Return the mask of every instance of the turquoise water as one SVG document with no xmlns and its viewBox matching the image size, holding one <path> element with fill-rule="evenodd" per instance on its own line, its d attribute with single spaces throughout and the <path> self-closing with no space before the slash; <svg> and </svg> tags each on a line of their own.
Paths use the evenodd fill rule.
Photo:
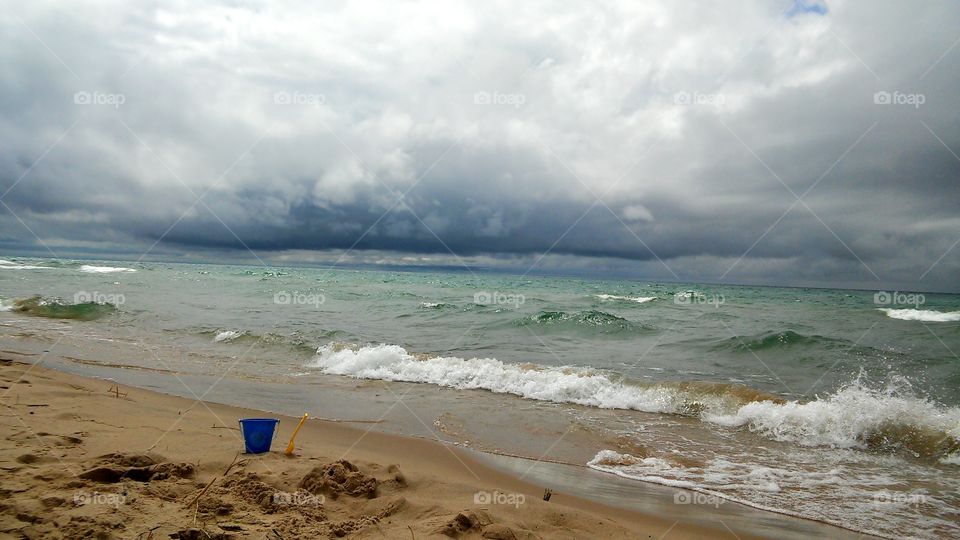
<svg viewBox="0 0 960 540">
<path fill-rule="evenodd" d="M 275 410 L 295 407 L 243 384 L 277 384 L 290 401 L 326 399 L 332 409 L 352 400 L 361 408 L 377 408 L 376 386 L 345 389 L 347 380 L 386 381 L 421 400 L 413 407 L 436 427 L 438 436 L 475 447 L 530 454 L 538 437 L 554 454 L 531 456 L 575 461 L 620 476 L 699 490 L 760 507 L 830 522 L 891 537 L 931 538 L 960 535 L 957 518 L 960 506 L 960 358 L 960 296 L 938 294 L 914 295 L 853 291 L 612 281 L 463 272 L 418 272 L 19 259 L 7 257 L 0 264 L 2 319 L 21 336 L 4 335 L 5 348 L 28 333 L 71 344 L 76 351 L 85 340 L 118 340 L 78 361 L 101 366 L 96 374 L 126 377 L 119 365 L 153 369 L 149 384 L 177 393 L 167 374 L 228 379 L 226 384 L 247 398 L 241 404 Z M 558 438 L 530 427 L 573 422 L 590 434 Z M 493 419 L 476 420 L 469 407 L 487 407 Z M 178 354 L 110 353 L 140 347 Z M 510 411 L 497 412 L 496 404 L 513 405 Z"/>
</svg>

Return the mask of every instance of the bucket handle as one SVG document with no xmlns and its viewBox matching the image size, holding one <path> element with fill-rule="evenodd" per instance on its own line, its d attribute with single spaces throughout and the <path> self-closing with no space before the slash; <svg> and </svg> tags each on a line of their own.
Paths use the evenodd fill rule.
<svg viewBox="0 0 960 540">
<path fill-rule="evenodd" d="M 277 429 L 279 425 L 280 419 L 270 419 L 274 421 L 274 428 L 272 437 L 271 442 L 275 441 L 278 435 L 279 430 Z M 244 435 L 243 424 L 242 419 L 238 419 L 238 423 L 241 433 L 241 437 L 245 436 Z"/>
</svg>

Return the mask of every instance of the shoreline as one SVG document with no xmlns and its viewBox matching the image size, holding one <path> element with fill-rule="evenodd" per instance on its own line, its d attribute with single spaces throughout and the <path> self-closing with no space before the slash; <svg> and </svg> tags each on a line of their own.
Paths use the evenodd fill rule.
<svg viewBox="0 0 960 540">
<path fill-rule="evenodd" d="M 175 529 L 178 517 L 183 531 L 199 523 L 211 530 L 225 520 L 215 515 L 198 520 L 184 504 L 210 481 L 226 482 L 217 476 L 231 463 L 241 445 L 238 430 L 229 424 L 237 418 L 264 415 L 261 411 L 184 398 L 120 384 L 118 397 L 102 388 L 108 381 L 45 368 L 3 354 L 4 406 L 13 412 L 5 421 L 17 433 L 15 445 L 0 452 L 3 469 L 19 480 L 20 473 L 29 472 L 48 481 L 5 488 L 12 498 L 2 514 L 0 532 L 43 531 L 43 527 L 83 518 L 108 534 L 120 525 L 128 534 L 137 526 Z M 267 414 L 282 419 L 271 453 L 260 456 L 239 455 L 243 474 L 258 476 L 279 492 L 292 493 L 305 469 L 344 458 L 358 465 L 361 472 L 376 477 L 395 464 L 406 480 L 401 488 L 388 475 L 380 484 L 391 488 L 369 503 L 388 498 L 403 507 L 389 515 L 390 524 L 370 522 L 350 533 L 360 538 L 377 530 L 375 537 L 430 537 L 461 516 L 481 515 L 478 521 L 491 523 L 472 525 L 455 536 L 486 534 L 487 527 L 509 538 L 561 537 L 592 538 L 660 537 L 669 531 L 669 538 L 733 537 L 759 538 L 743 515 L 757 512 L 805 531 L 817 530 L 835 537 L 853 533 L 837 527 L 729 504 L 723 514 L 708 505 L 662 507 L 681 517 L 638 511 L 571 494 L 572 489 L 555 489 L 550 502 L 540 500 L 544 488 L 492 463 L 500 458 L 485 458 L 449 443 L 358 428 L 342 421 L 310 419 L 297 438 L 297 458 L 284 458 L 281 450 L 298 419 L 283 415 Z M 96 506 L 70 504 L 70 491 L 104 489 L 111 487 L 75 479 L 84 470 L 104 462 L 100 456 L 118 452 L 126 456 L 156 453 L 164 461 L 196 464 L 193 476 L 160 482 L 178 494 L 174 521 L 168 523 L 171 500 L 163 512 L 149 511 L 150 496 L 138 491 L 139 508 L 119 507 L 131 515 L 118 523 L 100 524 Z M 230 520 L 246 514 L 248 523 L 231 537 L 266 533 L 272 512 L 261 515 L 246 509 L 228 514 Z M 344 508 L 331 508 L 328 514 L 351 514 L 344 522 L 362 522 L 382 511 L 352 502 Z M 476 505 L 474 498 L 480 492 L 498 493 L 522 500 L 522 505 Z M 311 522 L 312 534 L 333 535 L 329 518 L 325 524 Z M 64 486 L 58 487 L 43 470 L 44 465 L 58 469 Z M 236 508 L 245 506 L 230 491 L 217 495 Z M 45 501 L 51 497 L 68 501 L 50 508 Z M 134 491 L 144 486 L 124 479 L 123 484 Z M 90 424 L 96 427 L 63 433 Z M 533 461 L 537 468 L 548 463 Z M 63 477 L 63 469 L 74 471 Z"/>
</svg>

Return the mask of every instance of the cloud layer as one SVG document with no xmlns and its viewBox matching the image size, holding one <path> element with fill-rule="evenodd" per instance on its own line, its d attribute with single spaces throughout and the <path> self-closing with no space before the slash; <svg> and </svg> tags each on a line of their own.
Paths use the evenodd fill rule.
<svg viewBox="0 0 960 540">
<path fill-rule="evenodd" d="M 956 210 L 960 163 L 958 7 L 952 4 L 747 2 L 738 5 L 668 2 L 586 5 L 439 2 L 370 4 L 227 1 L 216 3 L 29 3 L 0 11 L 2 71 L 0 182 L 0 247 L 10 250 L 97 250 L 133 253 L 254 253 L 266 261 L 319 252 L 352 259 L 476 261 L 519 269 L 616 268 L 653 278 L 886 287 L 892 284 L 954 291 L 960 275 L 960 219 Z"/>
</svg>

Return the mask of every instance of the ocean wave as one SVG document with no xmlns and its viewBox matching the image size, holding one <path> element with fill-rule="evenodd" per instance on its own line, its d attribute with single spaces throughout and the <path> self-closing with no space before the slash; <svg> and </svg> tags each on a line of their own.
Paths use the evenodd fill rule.
<svg viewBox="0 0 960 540">
<path fill-rule="evenodd" d="M 19 263 L 7 260 L 0 260 L 0 270 L 20 270 L 43 269 L 49 269 L 49 267 L 44 266 L 26 265 Z"/>
<path fill-rule="evenodd" d="M 549 311 L 541 310 L 535 314 L 515 321 L 516 325 L 523 326 L 532 325 L 548 327 L 596 330 L 607 333 L 643 331 L 650 330 L 648 326 L 630 321 L 624 318 L 600 310 L 587 310 L 579 312 L 569 313 L 561 311 Z"/>
<path fill-rule="evenodd" d="M 623 296 L 607 294 L 596 294 L 595 297 L 603 301 L 619 301 L 641 303 L 649 302 L 657 299 L 657 297 L 629 296 Z"/>
<path fill-rule="evenodd" d="M 913 396 L 908 384 L 898 379 L 879 390 L 870 389 L 858 379 L 828 396 L 808 402 L 789 401 L 784 403 L 762 402 L 747 403 L 731 415 L 706 413 L 701 417 L 706 421 L 730 427 L 743 427 L 771 439 L 806 446 L 822 446 L 864 449 L 893 453 L 905 452 L 916 457 L 941 459 L 960 451 L 960 408 L 943 408 L 928 400 Z"/>
<path fill-rule="evenodd" d="M 89 273 L 108 273 L 131 272 L 136 272 L 136 270 L 131 268 L 123 267 L 96 266 L 90 265 L 83 265 L 78 269 L 82 272 Z"/>
<path fill-rule="evenodd" d="M 930 310 L 904 309 L 900 309 L 880 308 L 879 310 L 885 312 L 888 317 L 901 320 L 931 322 L 953 322 L 960 321 L 960 311 L 950 312 L 942 312 Z"/>
<path fill-rule="evenodd" d="M 492 358 L 470 358 L 416 355 L 399 346 L 383 344 L 367 346 L 333 343 L 318 349 L 316 358 L 305 367 L 318 368 L 325 373 L 359 378 L 426 383 L 461 389 L 479 389 L 537 400 L 604 408 L 684 415 L 729 428 L 744 428 L 770 439 L 802 445 L 865 449 L 890 453 L 906 452 L 916 457 L 939 459 L 960 452 L 960 408 L 945 409 L 921 398 L 909 396 L 902 386 L 874 392 L 856 380 L 827 397 L 808 402 L 788 401 L 778 396 L 738 384 L 688 381 L 650 383 L 626 380 L 615 374 L 581 367 L 550 367 L 531 364 L 508 364 Z"/>
<path fill-rule="evenodd" d="M 13 300 L 6 311 L 11 311 L 39 317 L 61 319 L 86 320 L 94 320 L 115 312 L 116 308 L 113 304 L 91 302 L 68 304 L 59 299 L 36 296 L 29 298 Z"/>
<path fill-rule="evenodd" d="M 452 307 L 452 304 L 445 303 L 441 302 L 421 302 L 419 305 L 420 308 L 427 309 L 442 309 L 448 307 Z"/>
<path fill-rule="evenodd" d="M 847 346 L 853 345 L 844 340 L 815 335 L 810 336 L 789 330 L 778 332 L 770 332 L 749 336 L 736 336 L 726 339 L 720 344 L 712 348 L 716 350 L 726 349 L 730 350 L 757 351 L 798 346 L 807 346 L 819 344 L 828 345 L 843 344 Z"/>
<path fill-rule="evenodd" d="M 225 331 L 220 331 L 214 336 L 213 341 L 216 342 L 229 342 L 241 337 L 247 333 L 245 331 L 231 330 L 223 330 Z"/>
<path fill-rule="evenodd" d="M 744 403 L 758 399 L 781 400 L 776 396 L 743 386 L 724 383 L 689 382 L 637 383 L 626 381 L 614 374 L 582 367 L 550 367 L 531 364 L 508 364 L 492 358 L 465 358 L 416 355 L 399 346 L 382 344 L 362 347 L 340 343 L 322 346 L 308 367 L 321 369 L 325 373 L 359 378 L 426 383 L 461 389 L 482 389 L 536 400 L 577 404 L 602 408 L 694 415 L 706 410 L 734 411 Z"/>
</svg>

